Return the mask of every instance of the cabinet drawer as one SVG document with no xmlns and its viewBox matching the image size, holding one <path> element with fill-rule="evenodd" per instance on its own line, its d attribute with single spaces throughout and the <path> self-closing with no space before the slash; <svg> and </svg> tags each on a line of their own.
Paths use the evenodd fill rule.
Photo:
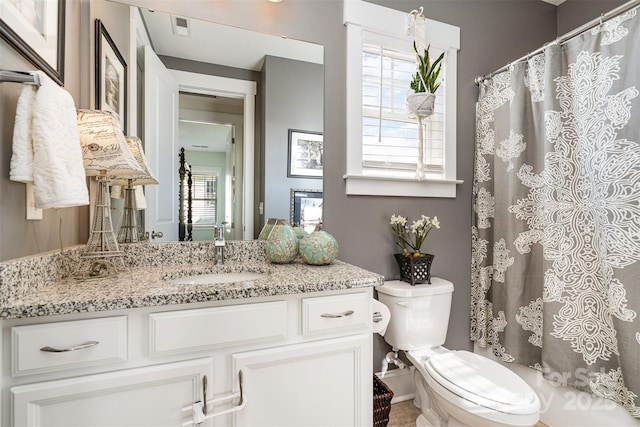
<svg viewBox="0 0 640 427">
<path fill-rule="evenodd" d="M 327 332 L 334 332 L 342 329 L 349 330 L 368 327 L 372 315 L 370 307 L 370 297 L 365 293 L 356 293 L 352 294 L 328 296 L 322 297 L 306 298 L 302 300 L 303 335 L 309 335 Z"/>
<path fill-rule="evenodd" d="M 125 361 L 127 360 L 127 316 L 105 318 L 73 321 L 13 327 L 11 331 L 11 344 L 12 372 L 14 376 L 70 369 L 93 365 Z"/>
<path fill-rule="evenodd" d="M 287 335 L 287 304 L 284 300 L 264 303 L 245 304 L 212 308 L 175 311 L 171 312 L 155 313 L 150 315 L 150 355 L 156 355 L 186 351 L 223 347 L 245 343 L 285 339 Z"/>
</svg>

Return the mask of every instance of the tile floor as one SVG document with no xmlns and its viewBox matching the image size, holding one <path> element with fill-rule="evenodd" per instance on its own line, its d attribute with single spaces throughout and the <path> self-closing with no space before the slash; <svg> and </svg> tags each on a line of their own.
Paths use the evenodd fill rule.
<svg viewBox="0 0 640 427">
<path fill-rule="evenodd" d="M 393 404 L 391 409 L 389 422 L 387 427 L 415 427 L 415 421 L 420 412 L 419 409 L 414 406 L 412 400 L 405 401 Z M 548 427 L 545 423 L 539 422 L 535 427 Z"/>
<path fill-rule="evenodd" d="M 412 400 L 408 400 L 402 402 L 396 403 L 392 405 L 389 420 L 387 427 L 415 427 L 415 421 L 420 413 L 420 410 L 414 406 Z"/>
</svg>

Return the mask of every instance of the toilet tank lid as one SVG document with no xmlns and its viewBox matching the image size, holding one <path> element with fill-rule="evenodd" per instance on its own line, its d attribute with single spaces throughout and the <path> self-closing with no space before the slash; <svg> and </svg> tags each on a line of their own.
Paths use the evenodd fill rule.
<svg viewBox="0 0 640 427">
<path fill-rule="evenodd" d="M 376 290 L 381 293 L 392 296 L 401 297 L 413 297 L 428 296 L 453 292 L 454 288 L 453 283 L 444 279 L 432 277 L 431 280 L 431 284 L 418 284 L 413 286 L 406 282 L 396 280 L 390 281 L 386 281 L 383 285 L 376 287 Z"/>
</svg>

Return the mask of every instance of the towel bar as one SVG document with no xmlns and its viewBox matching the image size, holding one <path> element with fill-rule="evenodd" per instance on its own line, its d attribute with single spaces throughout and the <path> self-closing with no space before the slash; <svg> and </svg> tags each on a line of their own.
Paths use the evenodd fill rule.
<svg viewBox="0 0 640 427">
<path fill-rule="evenodd" d="M 15 82 L 20 83 L 40 85 L 38 76 L 27 72 L 18 71 L 0 70 L 0 82 Z"/>
</svg>

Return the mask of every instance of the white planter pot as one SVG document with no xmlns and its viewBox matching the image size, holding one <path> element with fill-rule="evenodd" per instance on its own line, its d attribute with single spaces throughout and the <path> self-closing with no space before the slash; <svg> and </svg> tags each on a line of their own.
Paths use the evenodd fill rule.
<svg viewBox="0 0 640 427">
<path fill-rule="evenodd" d="M 406 100 L 407 109 L 411 116 L 418 117 L 428 117 L 433 114 L 436 95 L 434 94 L 426 92 L 421 93 L 414 93 L 407 95 Z"/>
</svg>

